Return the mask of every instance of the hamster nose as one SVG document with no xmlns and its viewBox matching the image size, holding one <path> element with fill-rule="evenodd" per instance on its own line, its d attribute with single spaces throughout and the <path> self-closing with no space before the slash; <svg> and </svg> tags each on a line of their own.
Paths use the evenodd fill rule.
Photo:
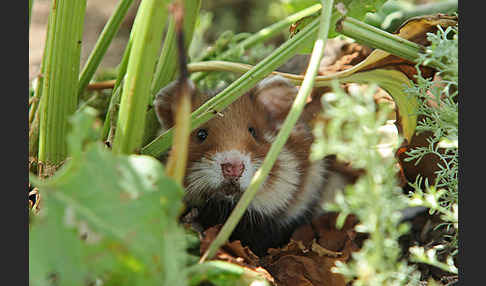
<svg viewBox="0 0 486 286">
<path fill-rule="evenodd" d="M 241 162 L 231 162 L 229 163 L 225 163 L 221 164 L 221 166 L 222 172 L 224 177 L 228 179 L 233 179 L 241 177 L 242 174 L 245 168 L 244 164 Z"/>
</svg>

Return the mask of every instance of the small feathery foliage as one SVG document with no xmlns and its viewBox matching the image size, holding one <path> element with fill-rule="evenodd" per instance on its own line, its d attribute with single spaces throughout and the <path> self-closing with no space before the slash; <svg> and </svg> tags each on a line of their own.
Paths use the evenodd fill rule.
<svg viewBox="0 0 486 286">
<path fill-rule="evenodd" d="M 381 126 L 385 124 L 389 110 L 387 105 L 377 107 L 373 99 L 373 95 L 376 91 L 376 86 L 372 85 L 363 93 L 359 92 L 347 94 L 335 83 L 333 92 L 323 95 L 323 117 L 329 119 L 328 124 L 317 123 L 315 127 L 316 142 L 313 146 L 312 159 L 318 159 L 328 154 L 336 154 L 339 158 L 353 163 L 353 167 L 366 169 L 366 173 L 360 177 L 354 185 L 349 185 L 342 193 L 337 195 L 335 202 L 326 206 L 325 209 L 341 212 L 337 221 L 338 227 L 343 222 L 346 215 L 351 213 L 356 215 L 361 223 L 356 226 L 356 231 L 369 233 L 369 237 L 364 243 L 360 251 L 353 254 L 351 261 L 346 264 L 337 262 L 334 270 L 353 280 L 353 285 L 418 285 L 420 275 L 414 266 L 409 265 L 406 260 L 400 260 L 402 256 L 402 250 L 397 239 L 409 231 L 409 226 L 401 222 L 401 210 L 407 206 L 407 198 L 398 186 L 396 161 L 393 157 L 380 155 L 378 145 L 382 140 Z"/>
<path fill-rule="evenodd" d="M 452 262 L 452 257 L 456 255 L 458 251 L 458 121 L 458 32 L 457 27 L 449 27 L 445 30 L 439 27 L 437 33 L 428 33 L 428 39 L 431 43 L 426 52 L 422 54 L 419 63 L 425 64 L 436 63 L 440 67 L 437 79 L 426 79 L 419 73 L 417 77 L 417 85 L 405 91 L 410 95 L 419 97 L 422 102 L 418 109 L 418 114 L 424 118 L 418 122 L 417 133 L 428 131 L 432 134 L 427 138 L 428 146 L 418 147 L 408 151 L 406 160 L 416 160 L 416 164 L 427 155 L 432 154 L 439 157 L 438 169 L 435 173 L 436 177 L 434 181 L 430 182 L 419 175 L 412 185 L 414 190 L 410 197 L 410 204 L 428 207 L 431 213 L 439 213 L 444 223 L 437 227 L 446 227 L 449 234 L 438 244 L 427 251 L 419 247 L 412 248 L 411 252 L 415 261 L 431 264 L 453 273 L 457 273 L 457 269 Z M 436 257 L 436 253 L 447 253 L 451 255 L 446 259 L 447 263 L 439 262 Z"/>
<path fill-rule="evenodd" d="M 379 128 L 385 123 L 387 108 L 377 107 L 372 98 L 375 89 L 371 86 L 362 94 L 347 94 L 335 84 L 332 92 L 323 96 L 323 116 L 328 122 L 318 122 L 315 127 L 316 141 L 313 146 L 313 152 L 311 159 L 317 160 L 329 154 L 335 154 L 340 158 L 353 163 L 353 167 L 366 169 L 366 173 L 353 185 L 346 188 L 343 193 L 338 195 L 334 203 L 326 206 L 326 209 L 341 212 L 337 224 L 343 224 L 346 214 L 355 214 L 360 221 L 356 231 L 369 233 L 369 237 L 364 243 L 360 251 L 353 254 L 351 261 L 347 264 L 337 263 L 335 270 L 353 280 L 353 285 L 419 285 L 420 281 L 420 273 L 415 266 L 404 258 L 398 239 L 409 231 L 409 225 L 400 222 L 400 211 L 408 206 L 420 206 L 428 208 L 431 213 L 439 213 L 444 223 L 438 227 L 447 227 L 451 235 L 436 243 L 429 249 L 419 246 L 410 247 L 410 261 L 415 262 L 426 263 L 452 273 L 458 274 L 452 258 L 457 254 L 458 206 L 458 109 L 457 96 L 458 78 L 457 27 L 451 27 L 444 30 L 439 27 L 437 33 L 427 35 L 431 44 L 421 57 L 417 66 L 418 74 L 416 84 L 404 91 L 408 94 L 422 99 L 417 111 L 421 115 L 416 132 L 430 131 L 432 135 L 428 139 L 429 146 L 415 148 L 407 152 L 408 160 L 421 160 L 426 154 L 434 154 L 441 159 L 436 174 L 436 180 L 432 183 L 420 176 L 411 185 L 414 191 L 407 197 L 398 186 L 396 163 L 394 158 L 380 156 L 377 147 L 381 139 Z M 439 67 L 437 80 L 423 78 L 418 68 L 419 64 L 427 65 L 433 62 Z M 444 253 L 449 254 L 446 259 L 440 258 Z"/>
</svg>

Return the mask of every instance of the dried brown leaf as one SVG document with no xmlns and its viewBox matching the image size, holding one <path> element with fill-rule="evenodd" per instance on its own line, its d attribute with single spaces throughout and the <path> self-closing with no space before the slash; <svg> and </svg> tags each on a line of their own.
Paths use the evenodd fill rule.
<svg viewBox="0 0 486 286">
<path fill-rule="evenodd" d="M 267 256 L 262 259 L 262 264 L 273 276 L 278 285 L 346 285 L 344 277 L 339 274 L 333 273 L 331 269 L 335 266 L 336 261 L 344 262 L 348 261 L 352 252 L 360 249 L 354 241 L 356 234 L 353 229 L 357 221 L 355 216 L 349 216 L 346 220 L 342 229 L 336 229 L 335 224 L 338 213 L 327 213 L 313 220 L 311 224 L 303 225 L 294 232 L 290 243 L 279 249 L 270 249 Z"/>
</svg>

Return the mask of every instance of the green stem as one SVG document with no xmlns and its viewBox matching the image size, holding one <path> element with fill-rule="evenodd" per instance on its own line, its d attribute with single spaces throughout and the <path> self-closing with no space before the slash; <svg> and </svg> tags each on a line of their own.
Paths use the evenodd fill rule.
<svg viewBox="0 0 486 286">
<path fill-rule="evenodd" d="M 232 48 L 221 54 L 221 58 L 227 58 L 233 54 L 239 49 L 243 49 L 243 50 L 262 42 L 280 33 L 283 29 L 287 29 L 292 24 L 303 18 L 311 15 L 317 12 L 321 9 L 322 5 L 320 4 L 316 4 L 309 7 L 291 15 L 282 20 L 267 27 L 262 29 L 253 35 L 244 40 L 236 46 Z"/>
<path fill-rule="evenodd" d="M 241 50 L 245 50 L 259 43 L 261 43 L 274 36 L 281 32 L 284 29 L 288 28 L 292 24 L 303 18 L 311 15 L 317 12 L 321 9 L 322 5 L 320 4 L 316 4 L 309 7 L 291 15 L 280 21 L 262 29 L 256 33 L 242 41 L 232 48 L 224 52 L 220 55 L 215 58 L 215 60 L 222 60 L 230 58 L 234 54 Z M 208 73 L 200 73 L 193 77 L 193 80 L 196 82 L 202 79 Z"/>
<path fill-rule="evenodd" d="M 175 40 L 175 29 L 173 17 L 170 17 L 168 28 L 161 54 L 159 58 L 151 88 L 151 94 L 154 95 L 163 87 L 175 78 L 177 70 L 177 48 Z M 186 52 L 192 40 L 196 22 L 198 17 L 201 4 L 201 0 L 184 0 L 184 20 L 183 27 L 185 48 Z"/>
<path fill-rule="evenodd" d="M 37 112 L 34 113 L 33 117 L 32 122 L 29 123 L 29 160 L 36 161 L 36 158 L 38 155 L 39 131 L 39 121 L 40 117 L 39 115 L 40 113 L 38 109 Z"/>
<path fill-rule="evenodd" d="M 308 97 L 311 93 L 313 86 L 315 77 L 317 73 L 327 39 L 330 25 L 333 4 L 333 0 L 322 0 L 322 10 L 318 36 L 315 42 L 310 61 L 304 79 L 303 83 L 295 99 L 291 109 L 282 126 L 275 140 L 265 158 L 262 165 L 255 174 L 249 186 L 246 190 L 220 231 L 204 255 L 202 256 L 201 261 L 212 258 L 220 247 L 226 242 L 259 189 L 260 189 L 268 175 L 280 152 L 302 112 Z"/>
<path fill-rule="evenodd" d="M 319 19 L 315 19 L 300 32 L 276 49 L 268 56 L 260 62 L 254 67 L 228 86 L 221 92 L 192 113 L 191 118 L 191 130 L 193 130 L 213 117 L 242 95 L 257 83 L 290 58 L 297 52 L 301 45 L 305 40 L 314 35 L 318 28 L 319 23 Z M 172 128 L 142 148 L 141 153 L 157 157 L 168 149 L 172 143 Z"/>
<path fill-rule="evenodd" d="M 55 169 L 67 156 L 66 136 L 69 127 L 67 118 L 75 112 L 77 101 L 77 88 L 79 72 L 81 44 L 86 4 L 86 0 L 60 0 L 53 1 L 49 21 L 49 29 L 47 34 L 44 69 L 44 76 L 40 106 L 39 159 L 46 169 L 47 173 L 39 175 L 50 175 Z"/>
<path fill-rule="evenodd" d="M 150 96 L 150 84 L 152 80 L 157 54 L 162 38 L 162 34 L 167 16 L 167 7 L 169 0 L 142 0 L 137 15 L 137 22 L 135 26 L 133 41 L 128 61 L 127 72 L 123 87 L 119 113 L 113 147 L 113 151 L 118 154 L 130 154 L 140 147 L 142 140 L 145 123 L 145 116 Z"/>
<path fill-rule="evenodd" d="M 112 111 L 115 105 L 115 104 L 119 104 L 119 96 L 114 96 L 119 92 L 125 76 L 128 64 L 128 60 L 130 56 L 130 53 L 132 45 L 132 38 L 133 32 L 129 39 L 122 58 L 121 62 L 118 67 L 118 73 L 117 78 L 114 85 L 108 108 L 106 114 L 103 127 L 102 129 L 101 138 L 102 141 L 106 140 L 110 130 L 111 126 L 112 115 Z M 133 29 L 136 27 L 134 22 Z"/>
<path fill-rule="evenodd" d="M 379 12 L 367 15 L 364 21 L 368 24 L 382 28 L 387 31 L 392 32 L 396 30 L 404 21 L 413 17 L 425 15 L 429 15 L 439 13 L 450 13 L 457 10 L 458 6 L 458 0 L 446 0 L 444 1 L 436 2 L 419 5 L 414 5 L 407 2 L 389 1 L 384 4 L 380 10 L 384 10 L 395 11 L 387 14 Z"/>
<path fill-rule="evenodd" d="M 40 104 L 45 71 L 45 67 L 48 48 L 51 37 L 47 36 L 45 42 L 45 44 L 40 69 L 40 73 L 34 82 L 34 91 L 33 98 L 35 98 L 29 110 L 29 156 L 32 160 L 36 161 L 38 158 L 39 148 L 38 150 L 39 142 L 39 138 L 40 112 L 39 108 Z M 47 29 L 48 33 L 49 33 L 52 20 L 52 16 L 50 14 L 47 25 Z M 33 4 L 33 0 L 28 3 Z"/>
<path fill-rule="evenodd" d="M 382 30 L 350 17 L 343 17 L 336 25 L 336 30 L 344 35 L 354 39 L 359 42 L 370 47 L 382 50 L 417 64 L 420 54 L 425 53 L 425 47 L 413 42 Z M 445 70 L 445 65 L 439 62 L 428 62 L 423 65 L 428 66 L 440 70 Z"/>
<path fill-rule="evenodd" d="M 29 23 L 28 21 L 29 29 L 30 30 L 31 17 L 32 13 L 33 1 L 35 0 L 29 0 L 28 4 L 29 6 L 28 5 L 29 12 L 28 10 L 29 16 L 28 14 Z"/>
<path fill-rule="evenodd" d="M 367 24 L 350 17 L 343 17 L 336 25 L 336 31 L 361 43 L 372 48 L 377 48 L 398 56 L 411 61 L 416 61 L 420 53 L 424 52 L 424 47 L 415 43 Z"/>
<path fill-rule="evenodd" d="M 174 77 L 176 70 L 176 57 L 175 30 L 175 22 L 173 17 L 169 17 L 169 21 L 167 31 L 165 37 L 164 42 L 161 53 L 158 60 L 154 77 L 151 88 L 151 95 L 156 94 L 160 89 L 162 87 L 168 84 Z"/>
<path fill-rule="evenodd" d="M 40 92 L 41 91 L 42 81 L 42 77 L 40 76 L 38 76 L 34 84 L 34 92 L 32 98 L 33 101 L 29 108 L 29 124 L 31 124 L 35 115 L 35 114 L 37 111 L 40 99 L 39 91 Z M 41 69 L 42 71 L 42 67 L 41 65 Z"/>
<path fill-rule="evenodd" d="M 128 10 L 133 2 L 133 0 L 121 0 L 116 7 L 115 11 L 107 22 L 90 55 L 82 71 L 79 79 L 78 90 L 78 97 L 82 94 L 95 73 L 101 61 L 114 37 L 118 31 L 125 16 Z"/>
<path fill-rule="evenodd" d="M 115 131 L 116 127 L 116 123 L 115 121 L 118 115 L 120 98 L 121 90 L 122 86 L 118 86 L 117 88 L 113 90 L 113 92 L 112 97 L 110 101 L 110 105 L 106 115 L 105 122 L 103 123 L 108 124 L 108 132 L 106 136 L 107 137 L 102 140 L 108 142 L 110 147 L 112 145 Z"/>
</svg>

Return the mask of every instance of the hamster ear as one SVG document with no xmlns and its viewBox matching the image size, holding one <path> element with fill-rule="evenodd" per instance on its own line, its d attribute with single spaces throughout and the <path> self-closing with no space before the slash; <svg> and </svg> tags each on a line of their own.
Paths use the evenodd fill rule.
<svg viewBox="0 0 486 286">
<path fill-rule="evenodd" d="M 298 90 L 289 80 L 279 75 L 267 77 L 256 85 L 253 95 L 256 100 L 263 105 L 267 113 L 273 121 L 280 121 L 284 120 L 294 100 Z"/>
<path fill-rule="evenodd" d="M 167 128 L 173 125 L 173 114 L 172 110 L 173 102 L 175 98 L 175 94 L 177 90 L 178 83 L 177 81 L 173 81 L 159 91 L 155 97 L 153 104 L 159 123 L 163 126 Z"/>
<path fill-rule="evenodd" d="M 260 104 L 263 105 L 271 120 L 277 124 L 282 123 L 287 115 L 298 92 L 298 88 L 287 79 L 279 75 L 276 75 L 263 80 L 255 87 L 253 95 Z M 313 89 L 313 91 L 299 119 L 299 122 L 304 123 L 310 122 L 321 111 L 322 105 L 321 107 L 320 95 L 326 91 L 330 91 L 330 87 L 318 87 Z"/>
<path fill-rule="evenodd" d="M 174 122 L 173 116 L 175 108 L 176 97 L 176 93 L 178 89 L 179 81 L 173 81 L 159 91 L 155 97 L 153 104 L 157 117 L 162 127 L 166 129 L 173 126 Z M 195 86 L 193 82 L 189 80 L 189 82 L 191 93 L 191 99 L 194 99 L 195 95 Z"/>
</svg>

